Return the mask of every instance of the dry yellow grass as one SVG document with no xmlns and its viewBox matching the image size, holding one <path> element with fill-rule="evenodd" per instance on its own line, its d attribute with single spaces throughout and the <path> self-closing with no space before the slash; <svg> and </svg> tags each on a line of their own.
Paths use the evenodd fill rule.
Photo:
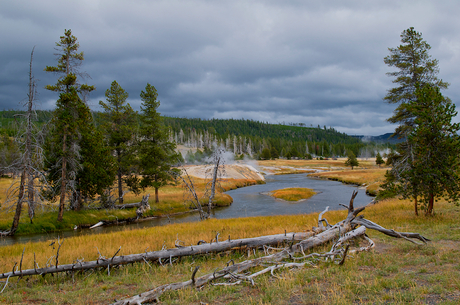
<svg viewBox="0 0 460 305">
<path fill-rule="evenodd" d="M 164 244 L 169 248 L 174 248 L 174 241 L 178 238 L 188 244 L 195 244 L 200 240 L 210 241 L 219 231 L 221 239 L 227 239 L 229 235 L 233 239 L 252 237 L 264 235 L 285 233 L 284 230 L 297 232 L 304 231 L 316 224 L 317 214 L 309 215 L 258 217 L 219 220 L 215 219 L 199 222 L 175 224 L 145 229 L 129 229 L 120 232 L 94 235 L 79 236 L 65 239 L 61 248 L 59 256 L 60 264 L 71 263 L 82 256 L 86 261 L 97 259 L 98 255 L 96 246 L 103 255 L 110 257 L 121 247 L 120 255 L 136 253 L 143 253 L 148 247 L 148 251 L 160 250 Z M 57 245 L 49 246 L 52 241 L 22 244 L 0 247 L 0 265 L 5 272 L 19 260 L 25 246 L 23 269 L 32 268 L 34 253 L 36 254 L 36 259 L 40 266 L 44 266 L 48 258 L 56 254 Z"/>
<path fill-rule="evenodd" d="M 312 190 L 313 189 L 303 188 L 284 188 L 286 189 L 276 190 L 270 192 L 270 195 L 276 198 L 288 201 L 297 201 L 310 198 L 311 197 L 317 193 Z"/>
<path fill-rule="evenodd" d="M 458 304 L 460 284 L 458 257 L 458 244 L 460 240 L 459 219 L 460 208 L 442 201 L 435 204 L 436 214 L 432 217 L 417 217 L 413 214 L 411 202 L 392 199 L 367 207 L 364 213 L 367 218 L 388 228 L 400 231 L 417 232 L 433 240 L 427 246 L 413 245 L 404 240 L 387 237 L 376 231 L 367 231 L 368 235 L 377 243 L 377 250 L 354 255 L 346 260 L 343 266 L 319 262 L 319 268 L 304 268 L 293 271 L 278 270 L 276 279 L 268 275 L 256 278 L 257 285 L 219 286 L 207 286 L 200 290 L 190 289 L 165 294 L 159 300 L 167 304 L 197 304 L 201 303 L 224 304 L 278 304 L 280 300 L 304 303 L 352 304 L 358 301 L 372 304 L 389 303 L 402 303 L 425 304 L 427 300 L 450 301 L 445 304 Z M 110 277 L 105 270 L 72 275 L 61 274 L 57 276 L 35 277 L 12 282 L 0 296 L 0 302 L 11 304 L 23 303 L 76 304 L 106 304 L 113 300 L 140 293 L 166 283 L 189 280 L 193 267 L 200 265 L 197 277 L 226 265 L 230 258 L 238 262 L 247 259 L 246 252 L 239 253 L 216 255 L 184 259 L 171 266 L 141 263 L 119 269 L 111 269 Z M 96 246 L 104 256 L 111 257 L 121 245 L 121 254 L 141 253 L 147 250 L 160 249 L 164 240 L 168 248 L 172 247 L 175 239 L 185 240 L 187 244 L 196 243 L 199 239 L 210 240 L 219 231 L 221 238 L 236 238 L 281 233 L 288 231 L 305 231 L 317 224 L 318 213 L 306 215 L 262 217 L 207 221 L 172 225 L 140 230 L 133 230 L 117 233 L 70 238 L 65 240 L 60 252 L 60 263 L 74 262 L 78 257 L 90 260 L 98 257 Z M 40 266 L 44 265 L 49 257 L 56 254 L 56 249 L 45 242 L 33 244 L 0 247 L 0 271 L 10 271 L 15 262 L 19 262 L 23 248 L 26 247 L 23 268 L 31 268 L 34 251 Z M 328 211 L 324 216 L 331 223 L 336 223 L 346 217 L 346 211 Z M 316 251 L 328 251 L 331 246 L 326 246 Z"/>
<path fill-rule="evenodd" d="M 339 158 L 335 160 L 331 159 L 325 160 L 287 160 L 283 159 L 269 160 L 264 160 L 258 161 L 259 166 L 263 168 L 277 167 L 282 169 L 282 167 L 302 168 L 321 169 L 329 169 L 346 168 L 345 164 L 346 158 Z M 360 164 L 358 168 L 373 168 L 377 167 L 375 163 L 375 158 L 371 158 L 366 160 L 358 159 Z"/>
<path fill-rule="evenodd" d="M 360 185 L 367 185 L 367 192 L 372 195 L 376 195 L 379 189 L 380 184 L 385 180 L 384 176 L 387 170 L 388 169 L 382 168 L 371 168 L 373 169 L 351 170 L 335 171 L 321 172 L 308 175 L 312 177 L 323 178 L 338 181 L 345 183 L 355 184 Z"/>
</svg>

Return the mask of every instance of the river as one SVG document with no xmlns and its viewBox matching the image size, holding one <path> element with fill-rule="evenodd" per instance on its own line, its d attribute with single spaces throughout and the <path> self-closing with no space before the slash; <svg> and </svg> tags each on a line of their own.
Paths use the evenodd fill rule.
<svg viewBox="0 0 460 305">
<path fill-rule="evenodd" d="M 297 214 L 305 214 L 322 211 L 329 205 L 330 210 L 343 209 L 339 204 L 343 204 L 348 205 L 352 193 L 357 187 L 340 183 L 335 181 L 323 180 L 307 177 L 306 174 L 291 174 L 289 175 L 270 175 L 266 176 L 266 184 L 250 186 L 233 190 L 227 192 L 233 199 L 232 205 L 228 207 L 220 208 L 213 210 L 213 217 L 218 218 L 232 218 L 256 216 L 261 216 Z M 54 239 L 58 236 L 62 238 L 81 235 L 105 233 L 129 229 L 133 229 L 164 225 L 170 223 L 188 222 L 199 221 L 199 215 L 196 213 L 192 213 L 168 218 L 158 218 L 127 225 L 98 227 L 92 230 L 86 229 L 54 233 L 27 235 L 21 235 L 10 237 L 4 237 L 0 238 L 0 245 L 8 245 L 18 243 L 35 242 Z M 307 200 L 296 203 L 287 202 L 264 194 L 271 191 L 289 187 L 302 187 L 314 189 L 317 194 Z M 361 188 L 355 200 L 355 207 L 363 206 L 369 203 L 373 199 L 365 193 L 365 189 Z"/>
</svg>

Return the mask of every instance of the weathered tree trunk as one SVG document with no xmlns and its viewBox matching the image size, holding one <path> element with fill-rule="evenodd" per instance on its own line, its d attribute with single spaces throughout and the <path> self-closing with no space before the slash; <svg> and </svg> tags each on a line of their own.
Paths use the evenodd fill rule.
<svg viewBox="0 0 460 305">
<path fill-rule="evenodd" d="M 150 210 L 150 206 L 148 202 L 150 194 L 144 195 L 139 205 L 139 207 L 136 211 L 137 217 L 138 218 L 142 217 L 144 212 L 145 212 L 148 210 Z"/>
<path fill-rule="evenodd" d="M 118 164 L 117 178 L 118 182 L 118 193 L 119 203 L 122 204 L 124 203 L 123 198 L 122 178 L 121 159 L 121 153 L 119 149 L 116 149 L 117 158 Z"/>
<path fill-rule="evenodd" d="M 184 256 L 196 255 L 226 251 L 236 248 L 246 247 L 251 248 L 261 247 L 264 245 L 276 245 L 285 242 L 302 240 L 314 234 L 310 233 L 298 232 L 300 233 L 290 233 L 235 240 L 228 240 L 181 247 L 177 248 L 120 256 L 114 256 L 110 259 L 99 259 L 95 261 L 82 262 L 70 264 L 41 268 L 22 270 L 22 276 L 31 275 L 37 275 L 70 271 L 84 270 L 96 268 L 144 261 L 161 260 Z M 20 276 L 20 272 L 8 272 L 0 274 L 0 279 L 16 276 Z"/>
<path fill-rule="evenodd" d="M 207 219 L 206 214 L 203 210 L 197 194 L 196 193 L 195 188 L 193 182 L 185 168 L 183 168 L 182 171 L 185 172 L 186 179 L 182 176 L 184 175 L 179 175 L 179 176 L 182 180 L 188 189 L 193 198 L 191 200 L 195 207 L 198 211 L 200 216 L 200 220 L 202 220 Z"/>
<path fill-rule="evenodd" d="M 433 192 L 430 192 L 429 195 L 429 202 L 426 212 L 426 216 L 429 216 L 433 214 L 434 200 L 434 196 Z"/>
<path fill-rule="evenodd" d="M 63 146 L 63 155 L 62 159 L 61 178 L 61 186 L 60 201 L 58 215 L 57 221 L 60 222 L 63 220 L 64 207 L 66 195 L 66 174 L 67 176 L 66 169 L 67 164 L 66 151 L 66 139 L 67 137 L 66 130 L 64 127 Z"/>
<path fill-rule="evenodd" d="M 30 222 L 33 223 L 34 213 L 35 215 L 34 190 L 34 181 L 32 155 L 32 118 L 33 104 L 35 97 L 35 82 L 34 77 L 32 71 L 32 63 L 33 61 L 34 47 L 31 53 L 30 65 L 29 74 L 29 84 L 28 103 L 27 118 L 26 141 L 25 154 L 24 158 L 26 163 L 26 167 L 28 172 L 27 179 L 28 177 L 28 184 L 27 188 L 28 196 L 28 211 Z"/>
<path fill-rule="evenodd" d="M 218 173 L 218 170 L 221 158 L 218 156 L 216 156 L 216 160 L 214 166 L 212 178 L 211 191 L 210 197 L 209 197 L 207 213 L 207 218 L 209 218 L 211 214 L 211 211 L 213 202 L 215 195 L 215 190 Z"/>
<path fill-rule="evenodd" d="M 27 172 L 25 167 L 21 175 L 20 182 L 19 190 L 18 199 L 16 206 L 15 214 L 13 219 L 13 223 L 10 232 L 8 232 L 8 235 L 14 235 L 14 234 L 17 229 L 19 224 L 23 201 L 24 195 L 24 185 L 26 178 Z"/>
</svg>

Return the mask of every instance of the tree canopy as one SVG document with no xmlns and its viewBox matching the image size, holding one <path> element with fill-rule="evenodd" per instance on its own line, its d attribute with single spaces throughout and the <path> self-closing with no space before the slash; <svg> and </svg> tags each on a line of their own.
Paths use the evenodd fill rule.
<svg viewBox="0 0 460 305">
<path fill-rule="evenodd" d="M 398 103 L 393 115 L 387 121 L 398 124 L 394 135 L 405 140 L 398 144 L 396 151 L 388 157 L 388 162 L 394 167 L 387 173 L 384 185 L 386 192 L 400 194 L 405 198 L 410 198 L 414 200 L 415 212 L 418 216 L 418 197 L 427 215 L 433 214 L 434 198 L 443 197 L 453 201 L 457 201 L 460 181 L 457 174 L 459 149 L 458 134 L 458 124 L 451 124 L 452 118 L 456 115 L 455 106 L 449 99 L 443 97 L 439 90 L 447 88 L 449 84 L 438 78 L 439 69 L 437 60 L 431 58 L 428 52 L 431 48 L 429 44 L 423 40 L 421 34 L 412 27 L 402 32 L 401 37 L 402 44 L 396 48 L 389 48 L 390 54 L 384 60 L 387 65 L 397 67 L 398 71 L 387 73 L 395 78 L 392 82 L 399 85 L 389 90 L 385 100 L 391 103 Z"/>
</svg>

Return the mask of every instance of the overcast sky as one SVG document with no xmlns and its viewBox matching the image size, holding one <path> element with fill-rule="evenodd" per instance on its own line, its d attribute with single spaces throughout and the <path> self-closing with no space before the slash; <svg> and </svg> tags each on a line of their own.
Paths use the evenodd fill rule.
<svg viewBox="0 0 460 305">
<path fill-rule="evenodd" d="M 27 96 L 28 70 L 31 50 L 35 46 L 34 73 L 39 82 L 39 109 L 53 109 L 58 95 L 42 88 L 56 82 L 56 75 L 43 72 L 45 65 L 56 65 L 55 44 L 68 28 L 77 37 L 85 57 L 81 70 L 92 76 L 86 83 L 96 85 L 97 90 L 90 95 L 89 105 L 94 110 L 100 110 L 98 102 L 105 99 L 104 93 L 114 79 L 129 93 L 129 102 L 136 111 L 140 109 L 140 93 L 149 82 L 158 89 L 160 104 L 159 111 L 162 115 L 195 118 L 242 118 L 275 123 L 290 122 L 330 126 L 349 134 L 378 135 L 393 131 L 396 126 L 386 123 L 395 106 L 386 104 L 382 100 L 393 82 L 385 73 L 395 69 L 384 65 L 383 58 L 389 54 L 388 47 L 398 47 L 402 30 L 413 26 L 431 46 L 431 56 L 439 60 L 440 72 L 439 77 L 452 85 L 444 93 L 460 107 L 460 2 L 456 0 L 430 1 L 370 0 L 354 1 L 237 1 L 175 0 L 155 1 L 96 1 L 0 0 L 0 109 L 20 109 Z"/>
</svg>

